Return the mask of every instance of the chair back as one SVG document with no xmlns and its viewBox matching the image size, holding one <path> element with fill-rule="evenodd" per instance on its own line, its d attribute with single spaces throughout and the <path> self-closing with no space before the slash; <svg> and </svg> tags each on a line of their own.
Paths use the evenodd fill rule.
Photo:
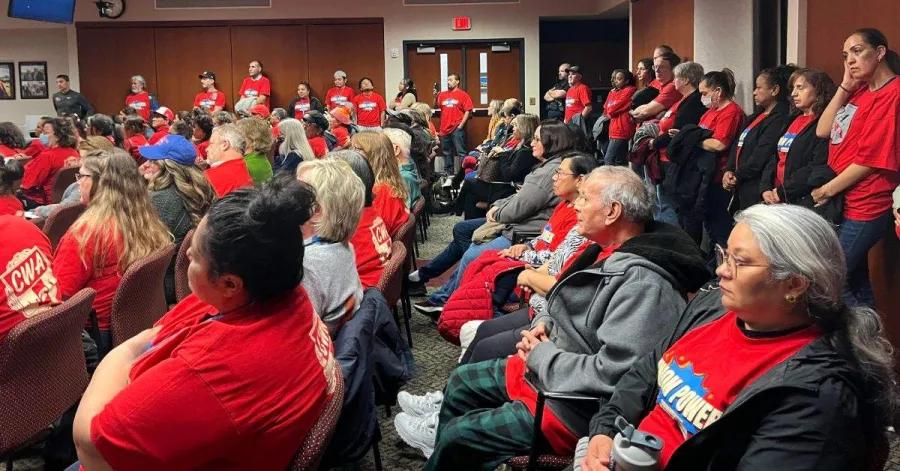
<svg viewBox="0 0 900 471">
<path fill-rule="evenodd" d="M 411 214 L 407 221 L 399 227 L 393 239 L 393 242 L 399 242 L 404 245 L 409 256 L 407 261 L 404 265 L 404 272 L 407 273 L 410 271 L 413 254 L 416 241 L 416 226 L 417 220 L 415 215 Z"/>
<path fill-rule="evenodd" d="M 179 302 L 189 295 L 191 292 L 188 282 L 187 272 L 190 262 L 187 255 L 187 252 L 191 245 L 195 229 L 191 229 L 185 236 L 176 255 L 175 268 L 175 288 L 176 302 Z"/>
<path fill-rule="evenodd" d="M 46 428 L 78 401 L 88 384 L 88 377 L 81 339 L 81 333 L 91 311 L 95 291 L 86 287 L 65 302 L 23 321 L 14 327 L 0 343 L 0 399 L 5 405 L 0 408 L 0 454 L 5 454 L 18 447 Z"/>
<path fill-rule="evenodd" d="M 75 221 L 83 214 L 87 206 L 79 202 L 58 206 L 47 218 L 42 227 L 42 231 L 48 238 L 54 251 L 62 238 Z"/>
<path fill-rule="evenodd" d="M 407 255 L 407 251 L 403 244 L 392 244 L 392 249 L 390 258 L 387 263 L 376 287 L 382 294 L 391 308 L 395 307 L 401 296 L 402 290 L 404 273 L 402 271 L 402 267 L 406 263 Z"/>
<path fill-rule="evenodd" d="M 53 177 L 51 199 L 50 203 L 57 204 L 62 200 L 64 192 L 70 185 L 76 181 L 75 177 L 81 167 L 78 166 L 70 166 L 59 169 Z"/>
<path fill-rule="evenodd" d="M 306 436 L 288 471 L 312 471 L 318 469 L 319 464 L 337 424 L 342 409 L 344 392 L 343 375 L 336 371 L 335 378 L 335 387 L 334 392 L 319 417 Z"/>
<path fill-rule="evenodd" d="M 133 264 L 124 274 L 113 298 L 111 317 L 112 343 L 114 347 L 144 330 L 149 328 L 167 312 L 167 306 L 164 287 L 164 277 L 175 251 L 175 244 L 168 244 L 167 246 L 148 257 Z"/>
<path fill-rule="evenodd" d="M 415 216 L 417 220 L 421 218 L 422 212 L 425 206 L 425 197 L 421 197 L 416 200 L 413 206 L 411 213 Z"/>
</svg>

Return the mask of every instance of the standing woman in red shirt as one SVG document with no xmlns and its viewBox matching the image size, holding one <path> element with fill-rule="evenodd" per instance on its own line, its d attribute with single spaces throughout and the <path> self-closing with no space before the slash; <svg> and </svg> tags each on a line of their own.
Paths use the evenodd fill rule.
<svg viewBox="0 0 900 471">
<path fill-rule="evenodd" d="M 93 305 L 99 324 L 103 351 L 108 351 L 111 344 L 110 319 L 113 298 L 122 276 L 132 264 L 151 255 L 172 242 L 172 237 L 151 203 L 146 182 L 139 174 L 137 164 L 129 154 L 119 149 L 114 149 L 97 156 L 86 155 L 76 177 L 79 182 L 82 202 L 88 205 L 86 210 L 65 234 L 57 247 L 53 267 L 63 298 L 70 297 L 87 286 L 97 292 Z"/>
<path fill-rule="evenodd" d="M 311 88 L 308 82 L 301 82 L 297 88 L 297 96 L 288 106 L 287 111 L 296 119 L 301 120 L 306 113 L 313 110 L 323 113 L 325 112 L 325 108 L 319 100 L 319 99 L 310 95 Z"/>
<path fill-rule="evenodd" d="M 342 70 L 337 70 L 334 74 L 334 87 L 328 90 L 326 94 L 325 103 L 329 111 L 338 106 L 348 106 L 352 104 L 354 99 L 354 93 L 352 88 L 346 86 L 347 80 L 347 74 Z"/>
<path fill-rule="evenodd" d="M 74 439 L 82 467 L 88 471 L 106 469 L 129 470 L 285 470 L 309 433 L 323 433 L 312 428 L 336 390 L 339 371 L 327 327 L 316 314 L 306 292 L 300 285 L 303 276 L 304 246 L 300 227 L 310 219 L 315 197 L 309 186 L 292 178 L 280 178 L 261 189 L 248 188 L 235 191 L 213 205 L 196 230 L 189 254 L 188 282 L 193 292 L 152 327 L 112 350 L 99 365 L 79 405 L 74 424 Z"/>
<path fill-rule="evenodd" d="M 838 176 L 815 190 L 811 194 L 818 207 L 841 195 L 844 199 L 843 222 L 840 227 L 840 239 L 847 262 L 848 274 L 843 301 L 852 306 L 860 305 L 875 307 L 875 298 L 869 281 L 867 254 L 881 237 L 890 221 L 891 193 L 897 185 L 900 161 L 900 81 L 896 78 L 900 70 L 900 60 L 896 51 L 889 49 L 885 36 L 878 30 L 867 28 L 855 31 L 844 43 L 844 75 L 834 97 L 824 111 L 817 126 L 817 136 L 830 138 L 829 165 Z"/>
<path fill-rule="evenodd" d="M 731 205 L 730 211 L 742 210 L 761 202 L 760 180 L 764 169 L 775 153 L 777 144 L 789 122 L 790 107 L 788 103 L 791 93 L 788 83 L 791 75 L 797 68 L 791 66 L 781 66 L 763 70 L 756 79 L 755 87 L 753 93 L 754 102 L 762 111 L 748 119 L 748 123 L 741 132 L 728 160 L 723 180 L 734 193 L 735 200 Z"/>
<path fill-rule="evenodd" d="M 634 77 L 631 72 L 623 69 L 617 69 L 612 72 L 611 83 L 613 89 L 609 93 L 603 106 L 604 112 L 610 120 L 609 131 L 609 143 L 604 154 L 604 164 L 609 165 L 627 165 L 626 157 L 629 143 L 635 133 L 635 124 L 629 113 L 632 97 L 636 90 Z"/>
<path fill-rule="evenodd" d="M 71 125 L 65 118 L 52 118 L 47 120 L 43 126 L 40 140 L 45 148 L 32 160 L 25 165 L 25 174 L 21 183 L 23 202 L 27 210 L 38 206 L 51 203 L 53 180 L 58 170 L 67 165 L 67 161 L 76 161 L 80 156 L 76 149 L 76 139 Z"/>
<path fill-rule="evenodd" d="M 359 82 L 359 86 L 360 94 L 355 96 L 353 99 L 357 115 L 357 124 L 360 131 L 372 131 L 381 132 L 384 121 L 387 106 L 383 97 L 374 91 L 374 86 L 372 80 L 367 77 L 362 77 Z"/>
<path fill-rule="evenodd" d="M 351 139 L 352 148 L 361 152 L 371 166 L 375 177 L 375 184 L 373 190 L 375 197 L 373 204 L 384 221 L 392 238 L 402 224 L 409 218 L 409 209 L 407 205 L 408 195 L 408 190 L 400 172 L 390 139 L 381 133 L 369 132 L 361 132 L 354 135 Z"/>
</svg>

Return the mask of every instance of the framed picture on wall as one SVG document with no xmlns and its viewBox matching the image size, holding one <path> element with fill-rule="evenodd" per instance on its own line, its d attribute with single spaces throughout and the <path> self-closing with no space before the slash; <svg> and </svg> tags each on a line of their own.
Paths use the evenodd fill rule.
<svg viewBox="0 0 900 471">
<path fill-rule="evenodd" d="M 16 91 L 15 84 L 14 63 L 10 62 L 0 62 L 0 100 L 14 100 Z"/>
<path fill-rule="evenodd" d="M 49 98 L 48 87 L 47 62 L 19 62 L 18 65 L 21 90 L 20 94 L 22 99 L 44 99 Z"/>
</svg>

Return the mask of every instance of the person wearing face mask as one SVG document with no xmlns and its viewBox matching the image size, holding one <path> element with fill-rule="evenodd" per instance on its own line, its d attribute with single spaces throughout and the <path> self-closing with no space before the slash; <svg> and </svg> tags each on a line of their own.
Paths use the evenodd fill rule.
<svg viewBox="0 0 900 471">
<path fill-rule="evenodd" d="M 387 106 L 383 97 L 374 91 L 373 81 L 367 77 L 362 77 L 359 82 L 359 86 L 360 94 L 355 96 L 352 101 L 355 107 L 357 114 L 357 122 L 359 131 L 370 131 L 381 132 L 384 121 Z"/>
<path fill-rule="evenodd" d="M 789 122 L 789 105 L 790 91 L 788 85 L 789 78 L 796 68 L 792 66 L 781 66 L 763 70 L 756 79 L 753 95 L 754 101 L 761 111 L 748 119 L 729 157 L 723 180 L 725 189 L 733 192 L 734 199 L 729 208 L 732 213 L 745 209 L 761 202 L 760 180 L 764 169 L 775 153 L 778 142 Z"/>
<path fill-rule="evenodd" d="M 219 198 L 235 190 L 254 186 L 246 163 L 243 158 L 243 154 L 246 144 L 246 138 L 236 125 L 229 123 L 214 128 L 207 149 L 207 160 L 209 167 L 204 173 Z"/>
<path fill-rule="evenodd" d="M 827 164 L 828 154 L 828 139 L 817 137 L 816 130 L 819 117 L 833 95 L 836 87 L 830 77 L 821 70 L 811 69 L 802 69 L 793 73 L 790 80 L 794 108 L 799 112 L 779 140 L 774 157 L 770 157 L 763 172 L 759 189 L 766 204 L 790 203 L 813 208 L 815 204 L 810 193 L 817 186 L 815 181 L 823 179 L 827 181 L 834 177 L 834 173 Z M 822 214 L 832 220 L 836 215 Z"/>
<path fill-rule="evenodd" d="M 302 120 L 304 115 L 308 112 L 314 110 L 325 114 L 325 108 L 319 99 L 310 95 L 311 88 L 308 82 L 301 82 L 297 88 L 297 96 L 288 106 L 287 110 L 296 120 Z"/>
<path fill-rule="evenodd" d="M 67 165 L 67 161 L 77 161 L 80 156 L 75 148 L 77 143 L 71 124 L 63 118 L 53 118 L 45 122 L 39 139 L 46 148 L 25 165 L 25 172 L 21 184 L 21 195 L 26 209 L 32 209 L 38 206 L 51 203 L 52 190 L 54 177 L 59 170 Z"/>
<path fill-rule="evenodd" d="M 327 91 L 325 101 L 329 111 L 338 106 L 349 106 L 353 103 L 354 97 L 354 93 L 352 88 L 346 86 L 347 80 L 347 74 L 342 70 L 337 70 L 334 74 L 334 87 Z"/>
<path fill-rule="evenodd" d="M 270 107 L 269 98 L 271 94 L 271 83 L 269 79 L 262 74 L 262 64 L 259 60 L 254 60 L 249 63 L 249 76 L 243 80 L 239 93 L 240 98 L 238 102 L 235 106 L 235 111 L 241 111 L 249 114 L 249 109 L 255 105 L 264 105 L 268 108 Z"/>
<path fill-rule="evenodd" d="M 202 91 L 196 95 L 193 105 L 194 108 L 202 108 L 211 114 L 218 112 L 223 110 L 226 104 L 225 94 L 215 88 L 216 74 L 210 71 L 205 71 L 199 75 Z"/>
<path fill-rule="evenodd" d="M 900 59 L 896 51 L 889 49 L 886 37 L 878 30 L 866 28 L 855 31 L 844 43 L 844 75 L 834 97 L 823 112 L 817 127 L 817 136 L 825 138 L 830 137 L 829 165 L 838 176 L 812 191 L 812 196 L 818 207 L 824 205 L 839 195 L 844 195 L 843 223 L 840 228 L 840 241 L 847 261 L 848 275 L 843 300 L 850 306 L 862 305 L 874 307 L 874 294 L 869 281 L 867 255 L 870 249 L 878 242 L 890 221 L 891 193 L 898 184 L 900 163 L 900 78 Z"/>
<path fill-rule="evenodd" d="M 129 107 L 133 108 L 135 113 L 142 117 L 146 122 L 150 122 L 150 115 L 152 110 L 156 110 L 160 106 L 157 97 L 146 90 L 146 81 L 143 76 L 139 75 L 131 76 L 131 86 L 130 93 L 125 100 L 125 108 Z"/>
</svg>

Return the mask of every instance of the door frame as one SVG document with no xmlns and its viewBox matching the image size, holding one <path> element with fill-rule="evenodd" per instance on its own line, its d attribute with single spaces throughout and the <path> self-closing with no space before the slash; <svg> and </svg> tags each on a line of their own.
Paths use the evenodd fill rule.
<svg viewBox="0 0 900 471">
<path fill-rule="evenodd" d="M 460 45 L 462 49 L 462 63 L 460 72 L 463 90 L 470 90 L 466 81 L 467 72 L 466 63 L 466 46 L 470 44 L 516 43 L 519 47 L 520 75 L 519 99 L 524 105 L 525 101 L 525 68 L 524 64 L 525 60 L 524 38 L 494 38 L 492 39 L 471 39 L 449 40 L 403 40 L 403 69 L 404 77 L 408 77 L 408 69 L 409 69 L 407 52 L 410 46 L 421 46 L 426 47 L 452 44 L 453 45 Z M 486 115 L 486 107 L 479 110 L 477 107 L 472 114 Z"/>
</svg>

